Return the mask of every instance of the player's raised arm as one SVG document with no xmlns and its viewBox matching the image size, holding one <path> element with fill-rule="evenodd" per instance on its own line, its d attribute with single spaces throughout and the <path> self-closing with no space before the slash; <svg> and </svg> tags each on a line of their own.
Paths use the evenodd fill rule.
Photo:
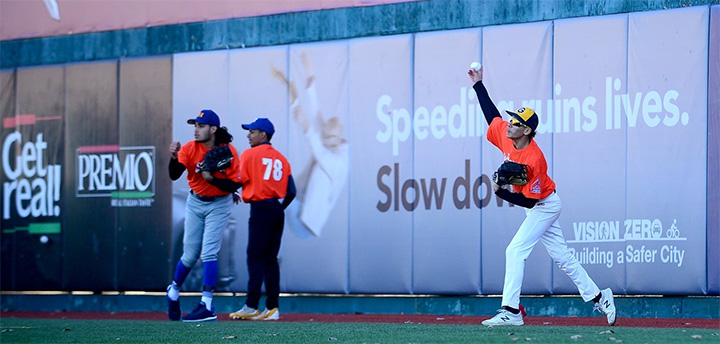
<svg viewBox="0 0 720 344">
<path fill-rule="evenodd" d="M 483 66 L 478 64 L 477 68 L 474 63 L 468 71 L 469 76 L 476 94 L 487 123 L 490 124 L 495 117 L 502 117 L 490 98 L 486 89 L 482 82 L 483 78 Z"/>
<path fill-rule="evenodd" d="M 180 178 L 185 170 L 186 169 L 184 165 L 178 161 L 178 153 L 181 147 L 180 142 L 172 142 L 169 146 L 169 151 L 171 155 L 171 159 L 170 159 L 168 167 L 169 173 L 171 180 L 176 180 Z"/>
</svg>

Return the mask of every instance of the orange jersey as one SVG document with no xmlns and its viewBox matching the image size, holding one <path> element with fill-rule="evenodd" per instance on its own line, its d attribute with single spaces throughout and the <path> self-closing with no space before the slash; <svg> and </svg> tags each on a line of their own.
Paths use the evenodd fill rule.
<svg viewBox="0 0 720 344">
<path fill-rule="evenodd" d="M 555 183 L 547 174 L 547 163 L 544 155 L 535 140 L 531 140 L 527 147 L 520 150 L 516 149 L 512 140 L 506 136 L 509 123 L 500 117 L 495 117 L 488 128 L 487 135 L 488 140 L 502 151 L 505 161 L 511 161 L 527 165 L 528 183 L 524 185 L 513 185 L 513 188 L 516 193 L 522 193 L 525 197 L 535 199 L 541 199 L 550 195 L 555 189 Z"/>
<path fill-rule="evenodd" d="M 198 169 L 198 165 L 204 160 L 205 154 L 211 149 L 206 147 L 201 143 L 195 141 L 191 141 L 182 146 L 178 154 L 178 161 L 184 165 L 187 171 L 187 178 L 191 189 L 195 194 L 203 196 L 224 196 L 230 193 L 221 190 L 207 182 L 202 176 Z M 230 179 L 236 182 L 240 182 L 240 171 L 238 154 L 236 150 L 233 146 L 228 144 L 234 157 L 229 168 L 223 171 L 218 171 L 212 173 L 215 178 Z"/>
<path fill-rule="evenodd" d="M 240 181 L 242 184 L 242 198 L 244 202 L 259 201 L 275 198 L 284 198 L 286 194 L 289 177 L 291 173 L 290 165 L 286 158 L 270 144 L 261 144 L 244 151 L 240 157 Z"/>
</svg>

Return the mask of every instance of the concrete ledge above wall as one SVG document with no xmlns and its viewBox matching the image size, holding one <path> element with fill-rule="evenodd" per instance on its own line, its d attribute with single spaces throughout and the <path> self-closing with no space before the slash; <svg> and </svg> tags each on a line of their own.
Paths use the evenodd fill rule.
<svg viewBox="0 0 720 344">
<path fill-rule="evenodd" d="M 92 33 L 5 41 L 0 42 L 0 69 L 31 66 L 169 54 L 186 52 L 255 47 L 410 33 L 529 22 L 587 16 L 658 10 L 700 5 L 719 4 L 720 0 L 659 0 L 637 1 L 613 0 L 583 0 L 575 1 L 517 0 L 495 1 L 469 0 L 431 0 L 384 5 L 291 13 L 257 17 L 214 21 Z"/>
</svg>

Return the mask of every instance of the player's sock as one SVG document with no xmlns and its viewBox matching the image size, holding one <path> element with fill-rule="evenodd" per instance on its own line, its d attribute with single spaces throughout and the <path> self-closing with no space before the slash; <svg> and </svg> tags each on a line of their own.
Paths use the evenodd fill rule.
<svg viewBox="0 0 720 344">
<path fill-rule="evenodd" d="M 179 260 L 177 264 L 173 281 L 175 281 L 176 282 L 178 286 L 183 286 L 182 285 L 187 277 L 191 271 L 190 267 L 185 266 L 181 259 Z"/>
<path fill-rule="evenodd" d="M 208 310 L 212 311 L 212 307 L 213 293 L 212 291 L 203 291 L 202 294 L 201 300 L 205 305 Z"/>
<path fill-rule="evenodd" d="M 203 264 L 204 269 L 203 284 L 203 291 L 202 300 L 205 304 L 208 310 L 211 310 L 212 304 L 213 292 L 214 292 L 217 279 L 218 271 L 218 261 L 208 261 Z"/>
<path fill-rule="evenodd" d="M 503 306 L 504 309 L 514 314 L 518 314 L 521 312 L 519 311 L 521 310 L 517 309 L 507 306 Z"/>
<path fill-rule="evenodd" d="M 173 281 L 169 288 L 167 292 L 167 296 L 173 301 L 177 301 L 179 297 L 180 286 L 174 281 Z"/>
<path fill-rule="evenodd" d="M 591 300 L 595 303 L 599 303 L 600 300 L 602 296 L 602 293 L 599 293 Z"/>
<path fill-rule="evenodd" d="M 214 291 L 216 284 L 218 272 L 218 261 L 209 261 L 203 263 L 204 272 L 203 279 L 203 288 L 208 287 L 212 288 Z"/>
</svg>

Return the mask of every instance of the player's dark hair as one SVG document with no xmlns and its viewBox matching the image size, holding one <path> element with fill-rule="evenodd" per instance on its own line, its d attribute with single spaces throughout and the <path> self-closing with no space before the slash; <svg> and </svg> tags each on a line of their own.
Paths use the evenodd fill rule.
<svg viewBox="0 0 720 344">
<path fill-rule="evenodd" d="M 273 135 L 269 134 L 270 133 L 265 132 L 268 143 L 269 142 L 271 141 Z"/>
<path fill-rule="evenodd" d="M 536 134 L 536 132 L 534 129 L 530 135 L 529 134 L 530 138 L 534 138 Z"/>
<path fill-rule="evenodd" d="M 218 127 L 215 133 L 215 145 L 218 146 L 222 144 L 228 144 L 233 141 L 233 136 L 228 132 L 227 128 L 223 126 L 224 127 Z"/>
</svg>

